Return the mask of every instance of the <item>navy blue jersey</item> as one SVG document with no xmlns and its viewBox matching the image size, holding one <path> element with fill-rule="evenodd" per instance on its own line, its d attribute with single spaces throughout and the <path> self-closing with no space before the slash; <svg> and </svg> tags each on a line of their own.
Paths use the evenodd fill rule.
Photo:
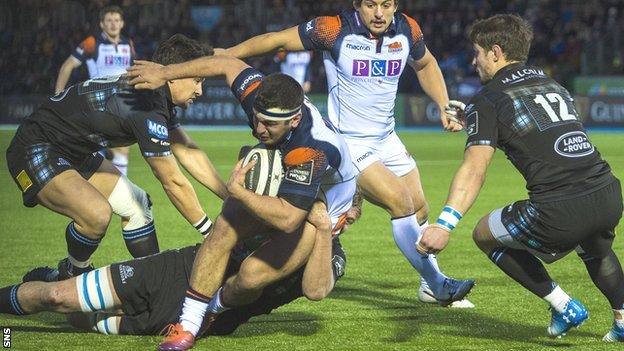
<svg viewBox="0 0 624 351">
<path fill-rule="evenodd" d="M 306 97 L 302 108 L 302 119 L 297 128 L 293 129 L 284 141 L 278 146 L 283 156 L 282 160 L 285 171 L 284 178 L 278 191 L 278 197 L 283 198 L 296 207 L 306 210 L 310 210 L 320 191 L 326 191 L 333 186 L 355 178 L 355 171 L 349 155 L 347 147 L 341 136 L 337 134 L 330 122 L 322 116 Z M 232 85 L 232 91 L 239 100 L 249 119 L 249 125 L 253 130 L 253 121 L 254 117 L 253 104 L 258 88 L 264 78 L 263 74 L 251 67 L 241 72 Z"/>
</svg>

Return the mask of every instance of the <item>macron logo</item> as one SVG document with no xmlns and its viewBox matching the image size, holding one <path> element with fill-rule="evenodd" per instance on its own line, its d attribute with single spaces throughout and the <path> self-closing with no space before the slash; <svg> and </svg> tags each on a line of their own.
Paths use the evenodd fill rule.
<svg viewBox="0 0 624 351">
<path fill-rule="evenodd" d="M 163 125 L 155 122 L 151 120 L 147 120 L 148 133 L 153 136 L 159 139 L 167 139 L 168 137 L 168 132 L 167 128 Z"/>
<path fill-rule="evenodd" d="M 346 44 L 346 48 L 354 50 L 363 51 L 370 51 L 371 49 L 371 47 L 366 45 L 359 45 L 349 44 L 350 43 Z"/>
<path fill-rule="evenodd" d="M 312 30 L 313 28 L 313 22 L 312 20 L 306 23 L 306 29 L 305 27 L 306 32 Z"/>
</svg>

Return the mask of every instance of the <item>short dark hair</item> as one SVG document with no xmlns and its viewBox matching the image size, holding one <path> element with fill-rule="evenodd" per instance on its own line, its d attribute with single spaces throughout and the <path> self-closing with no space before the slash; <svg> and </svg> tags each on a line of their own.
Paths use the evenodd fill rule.
<svg viewBox="0 0 624 351">
<path fill-rule="evenodd" d="M 154 53 L 152 59 L 154 62 L 164 65 L 180 63 L 205 56 L 211 56 L 214 52 L 212 46 L 202 44 L 181 34 L 175 34 L 160 44 Z"/>
<path fill-rule="evenodd" d="M 488 18 L 475 21 L 469 30 L 468 36 L 471 42 L 480 46 L 486 50 L 490 50 L 495 45 L 500 45 L 507 61 L 515 61 L 526 62 L 528 58 L 530 48 L 533 37 L 533 31 L 529 23 L 517 15 L 505 14 L 499 14 Z"/>
<path fill-rule="evenodd" d="M 110 5 L 112 6 L 107 6 L 102 8 L 99 12 L 99 22 L 103 22 L 106 15 L 106 14 L 111 13 L 116 13 L 120 15 L 123 21 L 123 11 L 120 7 L 115 5 Z"/>
<path fill-rule="evenodd" d="M 356 7 L 361 7 L 362 1 L 364 0 L 354 0 L 353 3 L 354 3 Z M 397 6 L 398 6 L 398 0 L 394 0 L 394 5 Z"/>
<path fill-rule="evenodd" d="M 274 73 L 265 77 L 260 85 L 253 105 L 260 110 L 266 110 L 272 108 L 280 108 L 290 110 L 294 109 L 302 105 L 304 96 L 303 90 L 300 84 L 293 78 L 285 74 L 279 73 Z"/>
</svg>

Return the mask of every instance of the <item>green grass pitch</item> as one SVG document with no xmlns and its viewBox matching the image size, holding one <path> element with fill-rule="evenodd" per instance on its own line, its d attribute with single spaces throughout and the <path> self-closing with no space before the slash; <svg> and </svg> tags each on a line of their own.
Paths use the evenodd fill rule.
<svg viewBox="0 0 624 351">
<path fill-rule="evenodd" d="M 552 340 L 545 336 L 545 329 L 550 317 L 546 304 L 503 275 L 476 247 L 471 240 L 471 230 L 481 216 L 494 209 L 527 196 L 523 180 L 499 151 L 490 167 L 486 183 L 477 202 L 452 235 L 450 246 L 439 257 L 440 265 L 447 274 L 463 278 L 477 278 L 477 285 L 469 297 L 478 307 L 470 310 L 449 309 L 418 303 L 416 295 L 420 278 L 394 245 L 387 213 L 369 204 L 364 205 L 363 218 L 342 238 L 348 257 L 347 272 L 330 297 L 321 302 L 312 303 L 301 299 L 266 316 L 255 318 L 229 337 L 211 337 L 198 342 L 197 349 L 226 350 L 534 350 L 548 349 L 569 350 L 622 350 L 622 345 L 608 345 L 599 341 L 611 325 L 612 315 L 607 302 L 591 282 L 578 258 L 573 254 L 548 267 L 553 276 L 568 293 L 584 302 L 590 311 L 590 319 L 583 326 L 562 339 Z M 29 209 L 22 206 L 20 195 L 6 168 L 5 151 L 14 131 L 2 131 L 0 135 L 0 190 L 0 286 L 17 282 L 26 271 L 37 265 L 53 265 L 66 254 L 63 232 L 68 220 L 41 207 Z M 47 313 L 22 318 L 0 315 L 0 326 L 12 326 L 13 349 L 22 350 L 101 350 L 125 350 L 154 349 L 161 337 L 106 336 L 75 331 L 65 321 L 63 316 Z M 433 219 L 437 216 L 445 200 L 451 179 L 461 160 L 465 136 L 434 132 L 402 132 L 401 137 L 418 162 Z M 199 236 L 167 200 L 162 189 L 134 147 L 130 164 L 130 178 L 150 193 L 154 203 L 156 224 L 162 249 L 185 246 L 197 242 Z M 254 143 L 248 132 L 241 131 L 192 131 L 191 135 L 209 155 L 223 177 L 228 178 L 240 145 Z M 589 135 L 620 178 L 624 178 L 624 137 L 620 134 L 603 134 L 595 132 Z M 105 239 L 93 258 L 97 267 L 129 258 L 120 234 L 118 219 L 114 218 Z M 212 218 L 219 214 L 220 200 L 194 183 L 204 207 Z M 624 259 L 624 239 L 616 238 L 615 247 L 620 259 Z"/>
</svg>

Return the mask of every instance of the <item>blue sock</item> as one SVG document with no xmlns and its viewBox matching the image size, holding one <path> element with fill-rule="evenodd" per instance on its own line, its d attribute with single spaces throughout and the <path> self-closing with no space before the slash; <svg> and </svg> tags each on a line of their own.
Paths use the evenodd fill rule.
<svg viewBox="0 0 624 351">
<path fill-rule="evenodd" d="M 0 313 L 16 315 L 25 315 L 27 314 L 22 308 L 17 298 L 17 291 L 21 283 L 16 285 L 8 286 L 0 289 Z"/>
<path fill-rule="evenodd" d="M 434 255 L 429 255 L 423 256 L 417 252 L 415 244 L 421 236 L 420 227 L 417 222 L 416 215 L 414 214 L 409 216 L 391 219 L 394 241 L 404 255 L 415 269 L 420 273 L 434 293 L 439 292 L 442 288 L 446 277 L 439 269 Z"/>
</svg>

